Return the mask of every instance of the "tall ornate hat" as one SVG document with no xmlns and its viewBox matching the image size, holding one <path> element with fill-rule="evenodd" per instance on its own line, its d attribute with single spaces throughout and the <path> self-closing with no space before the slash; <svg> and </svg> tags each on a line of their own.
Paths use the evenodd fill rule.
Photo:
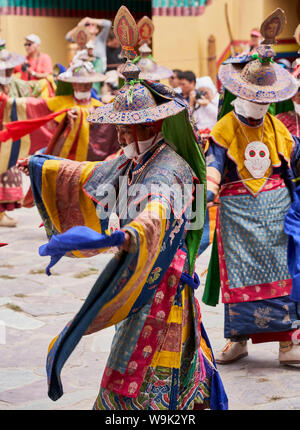
<svg viewBox="0 0 300 430">
<path fill-rule="evenodd" d="M 136 56 L 134 49 L 138 39 L 138 28 L 134 19 L 126 7 L 122 6 L 119 10 L 114 21 L 114 31 L 122 46 L 122 54 L 127 58 L 127 62 L 122 65 L 120 71 L 125 78 L 125 84 L 118 92 L 115 97 L 114 102 L 100 107 L 88 117 L 88 121 L 100 123 L 125 124 L 139 124 L 153 122 L 175 115 L 184 110 L 184 106 L 176 101 L 168 88 L 160 84 L 160 92 L 154 90 L 150 83 L 145 80 L 141 79 L 140 70 L 131 60 Z"/>
<path fill-rule="evenodd" d="M 238 57 L 228 61 L 221 66 L 219 72 L 219 79 L 226 89 L 236 96 L 257 103 L 269 103 L 287 100 L 294 96 L 297 91 L 298 86 L 294 78 L 289 72 L 279 65 L 274 62 L 275 53 L 272 48 L 271 45 L 276 43 L 275 39 L 281 32 L 286 21 L 286 17 L 284 11 L 280 9 L 276 9 L 263 23 L 261 27 L 261 34 L 265 39 L 257 49 L 257 53 L 252 56 Z"/>
<path fill-rule="evenodd" d="M 145 79 L 153 80 L 155 81 L 163 79 L 167 79 L 173 75 L 173 71 L 163 66 L 157 64 L 154 60 L 152 56 L 152 51 L 147 42 L 152 38 L 154 30 L 154 25 L 152 21 L 149 17 L 145 16 L 139 20 L 137 24 L 139 33 L 139 38 L 141 45 L 139 49 L 140 56 L 134 61 L 141 71 L 140 78 Z"/>
<path fill-rule="evenodd" d="M 12 69 L 19 65 L 25 63 L 27 59 L 23 56 L 15 53 L 9 52 L 6 48 L 6 44 L 5 40 L 1 39 L 0 40 L 0 70 L 8 69 Z"/>
<path fill-rule="evenodd" d="M 68 69 L 64 72 L 59 75 L 57 79 L 64 82 L 77 83 L 90 83 L 101 82 L 105 80 L 106 76 L 102 74 L 95 71 L 93 64 L 87 61 L 78 60 L 74 63 L 72 63 Z"/>
</svg>

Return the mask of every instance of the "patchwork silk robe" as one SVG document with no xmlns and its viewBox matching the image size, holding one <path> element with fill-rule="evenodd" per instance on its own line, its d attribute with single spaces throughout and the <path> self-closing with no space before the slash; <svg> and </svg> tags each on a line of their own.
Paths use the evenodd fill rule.
<svg viewBox="0 0 300 430">
<path fill-rule="evenodd" d="M 287 237 L 283 230 L 285 216 L 290 206 L 291 198 L 289 187 L 289 179 L 299 151 L 295 147 L 295 141 L 281 122 L 270 114 L 265 117 L 264 126 L 251 127 L 238 118 L 234 112 L 230 112 L 219 121 L 211 132 L 210 145 L 206 154 L 208 186 L 208 201 L 212 201 L 219 194 L 220 202 L 216 225 L 218 257 L 222 300 L 225 305 L 225 337 L 235 340 L 250 337 L 253 342 L 260 342 L 290 339 L 294 321 L 299 320 L 299 308 L 289 297 L 292 285 L 287 264 Z M 264 148 L 259 144 L 260 152 L 251 151 L 250 157 L 256 157 L 254 168 L 259 165 L 259 158 L 269 158 L 263 177 L 256 178 L 253 171 L 246 168 L 247 149 L 249 142 L 263 142 Z"/>
<path fill-rule="evenodd" d="M 66 112 L 56 117 L 41 127 L 15 142 L 10 140 L 1 143 L 0 152 L 0 173 L 15 165 L 17 159 L 26 157 L 28 154 L 32 154 L 41 149 L 47 147 L 47 152 L 61 157 L 81 161 L 89 160 L 91 161 L 96 160 L 101 161 L 108 155 L 116 151 L 118 147 L 117 140 L 117 136 L 114 127 L 110 125 L 99 126 L 88 123 L 86 119 L 89 114 L 91 109 L 101 106 L 101 102 L 95 99 L 91 98 L 89 104 L 81 104 L 71 96 L 57 96 L 50 98 L 36 98 L 30 97 L 12 98 L 2 97 L 0 104 L 0 122 L 3 126 L 12 121 L 20 121 L 40 118 L 56 112 L 66 109 L 78 108 L 79 114 L 72 128 L 70 126 L 66 117 Z"/>
<path fill-rule="evenodd" d="M 15 162 L 9 163 L 8 159 L 0 149 L 0 169 L 1 174 L 0 175 L 0 212 L 2 212 L 15 209 L 21 206 L 21 202 L 23 198 L 22 176 L 20 171 L 13 167 Z M 54 92 L 52 85 L 55 83 L 45 79 L 37 81 L 25 81 L 13 77 L 9 85 L 4 88 L 10 98 L 20 97 L 35 97 L 52 96 Z"/>
<path fill-rule="evenodd" d="M 215 409 L 227 409 L 227 399 L 214 362 L 212 351 L 201 321 L 200 309 L 192 288 L 181 280 L 182 273 L 189 271 L 189 259 L 185 239 L 193 197 L 193 191 L 188 194 L 181 210 L 176 211 L 176 204 L 182 197 L 183 184 L 190 184 L 192 191 L 196 182 L 195 176 L 186 162 L 162 141 L 144 156 L 143 160 L 137 165 L 127 159 L 124 155 L 102 163 L 78 162 L 43 156 L 32 156 L 29 164 L 32 186 L 36 204 L 44 223 L 48 236 L 64 232 L 73 226 L 84 225 L 102 233 L 118 227 L 112 225 L 111 220 L 119 218 L 120 227 L 131 235 L 131 250 L 127 253 L 119 251 L 102 273 L 78 314 L 50 344 L 47 365 L 49 395 L 54 401 L 63 394 L 59 374 L 64 363 L 82 336 L 94 333 L 112 325 L 117 326 L 107 364 L 103 375 L 99 394 L 94 405 L 94 409 L 200 409 L 208 407 Z M 76 257 L 90 256 L 104 250 L 72 251 Z M 103 196 L 114 189 L 118 203 L 115 207 L 113 201 Z M 158 189 L 157 184 L 163 184 L 171 190 L 168 196 L 165 192 L 166 188 Z M 124 258 L 130 258 L 128 266 L 123 267 Z M 143 186 L 137 194 L 137 185 Z M 87 315 L 93 311 L 93 318 Z M 106 210 L 111 214 L 105 217 Z M 126 194 L 125 201 L 120 202 Z M 124 178 L 120 185 L 120 177 Z"/>
</svg>

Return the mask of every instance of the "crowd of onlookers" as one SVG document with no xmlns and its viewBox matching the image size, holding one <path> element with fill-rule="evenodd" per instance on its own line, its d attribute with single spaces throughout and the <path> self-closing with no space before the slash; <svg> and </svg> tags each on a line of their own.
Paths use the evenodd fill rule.
<svg viewBox="0 0 300 430">
<path fill-rule="evenodd" d="M 105 83 L 98 83 L 94 84 L 94 88 L 96 96 L 105 103 L 110 102 L 115 93 L 118 88 L 119 76 L 117 69 L 124 60 L 120 55 L 122 48 L 112 29 L 112 21 L 105 19 L 97 19 L 86 17 L 79 21 L 77 25 L 66 34 L 66 40 L 70 43 L 74 42 L 74 38 L 78 30 L 83 28 L 89 33 L 89 40 L 86 46 L 89 58 L 97 72 L 104 73 L 108 76 Z M 195 74 L 191 71 L 174 70 L 173 75 L 169 80 L 169 85 L 189 103 L 192 110 L 196 125 L 201 130 L 210 129 L 217 120 L 218 94 L 216 88 L 212 81 L 209 77 L 201 78 L 196 78 Z M 24 47 L 26 51 L 26 62 L 15 69 L 15 73 L 19 73 L 20 79 L 29 80 L 36 80 L 44 78 L 52 74 L 56 76 L 67 69 L 63 64 L 53 64 L 50 56 L 41 51 L 41 41 L 39 36 L 35 34 L 31 34 L 25 37 Z"/>
<path fill-rule="evenodd" d="M 109 103 L 118 89 L 119 79 L 118 67 L 124 60 L 120 55 L 122 48 L 112 29 L 112 21 L 105 19 L 97 19 L 85 17 L 72 29 L 66 34 L 66 40 L 72 44 L 78 30 L 84 28 L 90 37 L 86 47 L 89 59 L 97 72 L 106 74 L 107 78 L 104 83 L 95 83 L 93 87 L 95 96 L 105 103 Z M 186 100 L 190 107 L 196 126 L 204 137 L 210 131 L 217 120 L 219 95 L 216 87 L 210 76 L 198 77 L 190 70 L 184 71 L 174 68 L 173 75 L 169 79 L 169 85 Z M 23 80 L 36 80 L 44 78 L 51 74 L 56 76 L 67 68 L 60 64 L 53 65 L 50 56 L 40 50 L 41 41 L 38 35 L 31 34 L 25 37 L 26 62 L 15 69 Z M 261 41 L 261 34 L 257 29 L 253 29 L 250 34 L 250 42 L 241 55 L 255 53 L 257 47 Z M 288 68 L 292 67 L 288 60 L 283 59 L 278 61 L 283 67 Z"/>
<path fill-rule="evenodd" d="M 172 78 L 169 78 L 169 85 L 174 89 L 176 93 L 181 94 L 189 105 L 197 127 L 204 135 L 209 133 L 209 132 L 217 120 L 219 99 L 219 95 L 216 87 L 211 78 L 207 76 L 196 78 L 196 75 L 191 71 L 182 71 L 178 69 L 174 69 Z"/>
</svg>

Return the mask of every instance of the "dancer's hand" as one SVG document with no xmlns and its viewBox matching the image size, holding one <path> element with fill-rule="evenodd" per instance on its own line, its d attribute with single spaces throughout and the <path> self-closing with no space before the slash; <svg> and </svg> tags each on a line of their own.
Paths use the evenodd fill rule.
<svg viewBox="0 0 300 430">
<path fill-rule="evenodd" d="M 78 109 L 76 108 L 72 108 L 67 112 L 67 116 L 70 127 L 73 128 L 76 120 L 78 117 Z"/>
<path fill-rule="evenodd" d="M 30 157 L 28 157 L 26 158 L 17 160 L 16 167 L 21 171 L 27 176 L 29 176 L 29 161 Z"/>
<path fill-rule="evenodd" d="M 124 242 L 121 246 L 121 248 L 127 252 L 129 251 L 130 247 L 131 236 L 130 235 L 128 232 L 125 232 L 125 238 Z"/>
</svg>

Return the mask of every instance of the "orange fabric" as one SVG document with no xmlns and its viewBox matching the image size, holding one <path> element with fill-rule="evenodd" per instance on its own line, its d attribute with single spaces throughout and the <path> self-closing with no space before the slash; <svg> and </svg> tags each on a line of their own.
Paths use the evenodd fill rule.
<svg viewBox="0 0 300 430">
<path fill-rule="evenodd" d="M 53 71 L 53 68 L 52 61 L 49 55 L 44 53 L 40 53 L 38 57 L 32 58 L 30 58 L 26 57 L 26 62 L 30 64 L 30 69 L 38 73 L 46 73 L 50 75 Z M 28 72 L 28 71 L 23 72 L 22 69 L 22 65 L 20 65 L 15 68 L 15 73 L 20 73 L 20 75 L 21 79 L 26 80 L 38 80 L 38 78 L 31 76 Z"/>
</svg>

